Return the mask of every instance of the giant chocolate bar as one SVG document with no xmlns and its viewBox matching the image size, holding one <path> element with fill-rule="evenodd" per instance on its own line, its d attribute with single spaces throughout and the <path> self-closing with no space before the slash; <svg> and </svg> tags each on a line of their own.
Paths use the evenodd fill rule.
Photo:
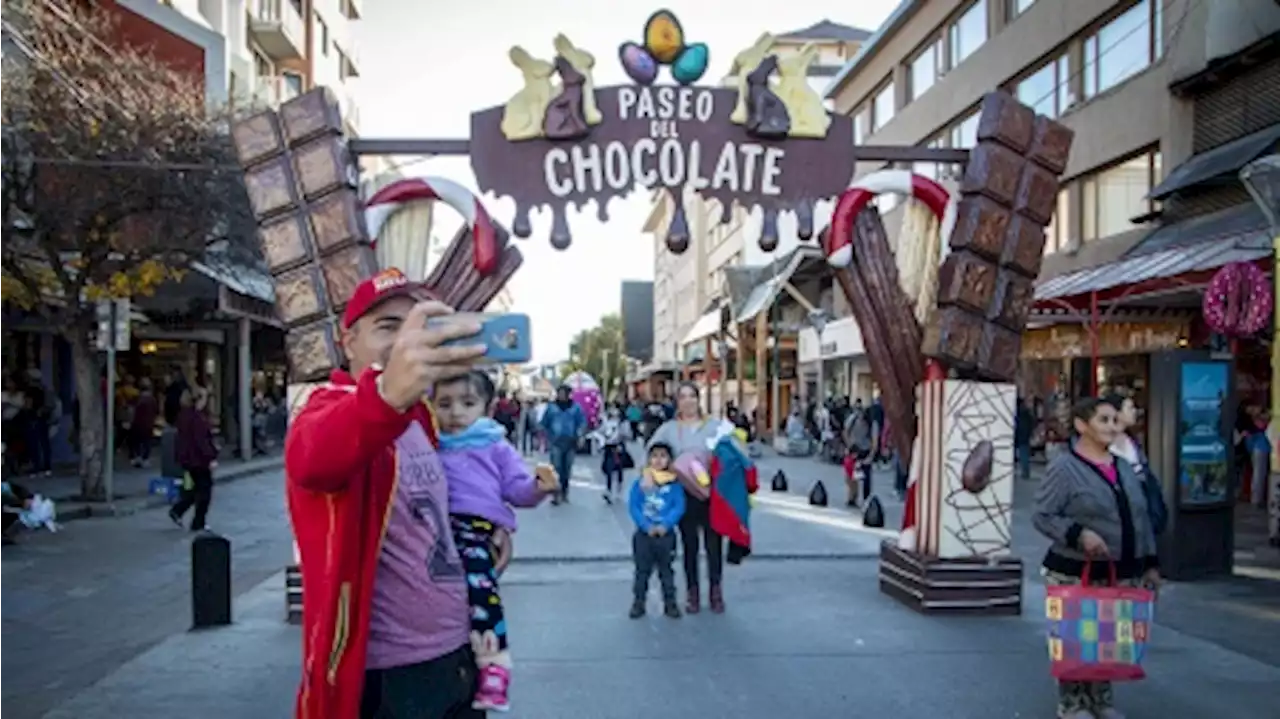
<svg viewBox="0 0 1280 719">
<path fill-rule="evenodd" d="M 324 136 L 292 149 L 292 158 L 299 187 L 306 200 L 313 200 L 325 194 L 342 187 L 357 189 L 359 184 L 359 172 L 344 141 L 339 137 Z"/>
<path fill-rule="evenodd" d="M 373 248 L 368 245 L 352 245 L 340 251 L 326 256 L 321 261 L 330 306 L 335 313 L 341 313 L 350 299 L 358 283 L 377 273 L 377 262 Z"/>
<path fill-rule="evenodd" d="M 287 141 L 291 147 L 295 147 L 312 139 L 324 135 L 338 136 L 343 134 L 343 126 L 336 96 L 329 88 L 321 86 L 307 92 L 282 104 L 279 112 Z"/>
<path fill-rule="evenodd" d="M 369 240 L 358 195 L 353 189 L 341 189 L 317 200 L 308 206 L 309 223 L 318 249 L 321 254 L 327 254 L 339 251 L 353 244 L 368 244 Z"/>
<path fill-rule="evenodd" d="M 954 251 L 948 255 L 939 272 L 937 302 L 940 307 L 950 305 L 959 305 L 970 311 L 980 315 L 985 314 L 991 304 L 995 291 L 998 270 L 995 264 L 967 251 Z"/>
<path fill-rule="evenodd" d="M 290 327 L 310 322 L 328 314 L 329 309 L 323 282 L 317 269 L 312 266 L 305 266 L 274 277 L 277 313 L 281 321 Z"/>
<path fill-rule="evenodd" d="M 262 224 L 257 232 L 263 256 L 271 273 L 276 274 L 313 261 L 315 254 L 315 249 L 311 236 L 310 225 L 304 213 L 292 213 Z"/>
<path fill-rule="evenodd" d="M 1065 170 L 1073 135 L 1069 129 L 1048 118 L 1038 116 L 1006 93 L 996 92 L 983 98 L 978 123 L 978 144 L 972 151 L 961 182 L 956 224 L 948 245 L 953 249 L 938 272 L 938 307 L 925 330 L 924 353 L 950 364 L 954 369 L 988 379 L 1008 382 L 1015 376 L 1020 340 L 1034 297 L 1033 284 L 1042 264 L 1046 228 L 1056 208 L 1060 174 Z"/>
<path fill-rule="evenodd" d="M 342 360 L 333 321 L 327 317 L 307 325 L 290 329 L 286 336 L 286 357 L 290 366 L 290 382 L 306 382 L 326 379 L 332 370 L 340 366 Z"/>
<path fill-rule="evenodd" d="M 299 202 L 299 196 L 292 170 L 292 164 L 286 154 L 247 170 L 245 174 L 245 185 L 255 217 L 261 221 L 294 208 Z"/>
<path fill-rule="evenodd" d="M 240 164 L 244 167 L 251 167 L 263 161 L 284 153 L 286 148 L 283 132 L 279 118 L 274 112 L 268 110 L 252 116 L 236 124 L 232 129 L 232 139 Z"/>
</svg>

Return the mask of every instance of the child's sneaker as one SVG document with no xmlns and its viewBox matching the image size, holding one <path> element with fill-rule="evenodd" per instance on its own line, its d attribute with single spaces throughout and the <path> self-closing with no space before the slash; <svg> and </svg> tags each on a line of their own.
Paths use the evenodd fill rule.
<svg viewBox="0 0 1280 719">
<path fill-rule="evenodd" d="M 630 619 L 638 619 L 646 615 L 646 605 L 644 601 L 640 600 L 634 600 L 628 615 Z"/>
<path fill-rule="evenodd" d="M 505 712 L 510 710 L 508 691 L 510 680 L 510 672 L 507 668 L 495 665 L 489 665 L 479 669 L 478 687 L 472 705 L 474 710 Z"/>
<path fill-rule="evenodd" d="M 674 619 L 680 618 L 682 614 L 676 603 L 673 601 L 669 601 L 664 604 L 664 616 Z"/>
</svg>

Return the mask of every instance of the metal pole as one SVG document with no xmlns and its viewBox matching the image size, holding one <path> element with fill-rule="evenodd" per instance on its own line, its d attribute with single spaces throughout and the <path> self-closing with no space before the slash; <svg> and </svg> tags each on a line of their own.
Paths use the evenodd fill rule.
<svg viewBox="0 0 1280 719">
<path fill-rule="evenodd" d="M 251 320 L 245 316 L 239 319 L 239 340 L 237 350 L 238 357 L 239 397 L 238 419 L 239 427 L 241 456 L 245 461 L 253 458 L 253 415 L 252 402 L 253 398 L 251 356 Z"/>
<path fill-rule="evenodd" d="M 109 301 L 110 312 L 109 317 L 109 333 L 106 344 L 106 367 L 107 378 L 105 422 L 105 440 L 103 480 L 105 499 L 108 504 L 113 503 L 114 493 L 115 427 L 115 410 L 116 366 L 117 302 Z"/>
</svg>

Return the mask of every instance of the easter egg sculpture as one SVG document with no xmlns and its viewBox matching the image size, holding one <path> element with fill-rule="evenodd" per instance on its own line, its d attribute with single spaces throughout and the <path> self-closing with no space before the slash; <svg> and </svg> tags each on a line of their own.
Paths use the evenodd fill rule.
<svg viewBox="0 0 1280 719">
<path fill-rule="evenodd" d="M 628 42 L 619 47 L 619 59 L 628 77 L 633 81 L 642 86 L 649 86 L 656 80 L 659 70 L 659 65 L 652 55 L 644 48 L 632 42 Z"/>
<path fill-rule="evenodd" d="M 682 28 L 674 14 L 667 10 L 661 10 L 654 13 L 646 23 L 644 30 L 644 39 L 647 50 L 659 63 L 670 64 L 675 61 L 684 48 L 684 37 Z"/>
<path fill-rule="evenodd" d="M 682 85 L 690 85 L 698 81 L 706 71 L 709 60 L 709 50 L 705 43 L 697 43 L 688 46 L 682 51 L 671 66 L 671 73 L 676 82 Z"/>
</svg>

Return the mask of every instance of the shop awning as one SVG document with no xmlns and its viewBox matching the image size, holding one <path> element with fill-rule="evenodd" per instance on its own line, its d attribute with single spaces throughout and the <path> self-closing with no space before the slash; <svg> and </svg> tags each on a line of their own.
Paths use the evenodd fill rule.
<svg viewBox="0 0 1280 719">
<path fill-rule="evenodd" d="M 1116 262 L 1056 277 L 1036 287 L 1035 298 L 1038 303 L 1119 288 L 1148 287 L 1150 292 L 1159 289 L 1158 282 L 1218 269 L 1233 262 L 1252 261 L 1272 256 L 1271 238 L 1263 230 L 1245 237 L 1235 236 L 1208 240 L 1189 247 L 1176 247 L 1124 258 Z"/>
<path fill-rule="evenodd" d="M 1235 174 L 1248 163 L 1264 155 L 1274 152 L 1280 142 L 1280 123 L 1191 157 L 1172 170 L 1161 183 L 1154 188 L 1149 195 L 1151 199 L 1162 200 L 1178 192 L 1221 178 L 1235 179 Z"/>
<path fill-rule="evenodd" d="M 735 320 L 740 323 L 748 321 L 770 308 L 785 284 L 791 281 L 796 272 L 807 264 L 823 261 L 822 254 L 816 247 L 801 246 L 770 264 L 762 267 L 726 269 L 730 273 L 750 274 L 754 281 L 739 302 L 735 301 Z M 731 274 L 729 279 L 731 289 L 742 284 L 735 275 Z"/>
</svg>

